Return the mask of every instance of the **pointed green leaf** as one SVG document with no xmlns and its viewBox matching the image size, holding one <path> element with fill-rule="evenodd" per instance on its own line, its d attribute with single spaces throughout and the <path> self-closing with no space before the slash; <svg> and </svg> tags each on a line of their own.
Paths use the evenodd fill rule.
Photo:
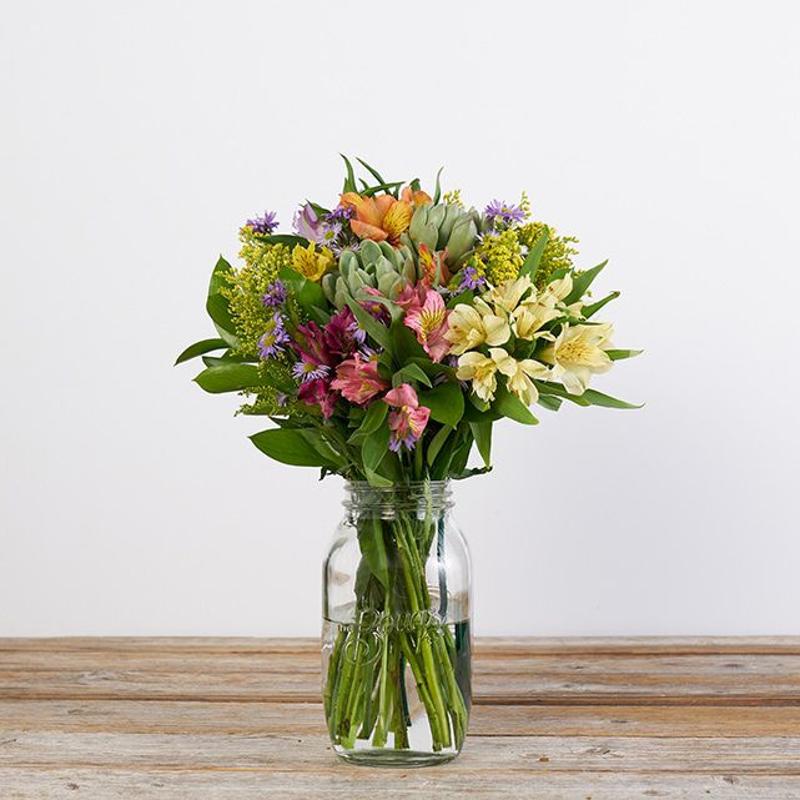
<svg viewBox="0 0 800 800">
<path fill-rule="evenodd" d="M 613 291 L 607 295 L 607 296 L 596 302 L 583 307 L 581 312 L 584 318 L 587 319 L 591 318 L 595 313 L 601 309 L 608 303 L 620 296 L 620 291 Z"/>
<path fill-rule="evenodd" d="M 428 465 L 432 466 L 446 441 L 449 435 L 454 432 L 454 428 L 444 424 L 437 433 L 433 437 L 428 445 L 426 459 Z"/>
<path fill-rule="evenodd" d="M 583 272 L 579 273 L 573 277 L 573 287 L 571 292 L 564 300 L 564 305 L 569 305 L 581 299 L 587 291 L 596 277 L 607 264 L 607 260 L 596 266 Z"/>
<path fill-rule="evenodd" d="M 602 393 L 592 389 L 588 389 L 580 396 L 587 400 L 591 405 L 617 409 L 638 409 L 642 408 L 644 404 L 632 404 Z"/>
<path fill-rule="evenodd" d="M 385 179 L 381 176 L 379 172 L 363 160 L 358 157 L 356 159 L 362 166 L 366 168 L 371 175 L 377 180 L 379 184 L 384 184 L 386 183 Z"/>
<path fill-rule="evenodd" d="M 384 526 L 379 516 L 368 515 L 358 523 L 358 535 L 359 547 L 364 559 L 370 570 L 379 582 L 385 587 L 389 587 L 388 561 L 384 536 Z M 380 483 L 374 483 L 371 485 L 387 485 Z"/>
<path fill-rule="evenodd" d="M 635 357 L 641 354 L 644 351 L 640 349 L 637 350 L 633 349 L 610 349 L 605 351 L 611 360 L 616 361 Z"/>
<path fill-rule="evenodd" d="M 428 376 L 418 364 L 411 362 L 396 372 L 392 377 L 392 385 L 397 386 L 408 381 L 413 380 L 423 384 L 428 387 L 432 387 L 432 384 Z"/>
<path fill-rule="evenodd" d="M 486 467 L 490 467 L 491 461 L 492 421 L 484 422 L 471 422 L 470 426 L 476 445 Z"/>
<path fill-rule="evenodd" d="M 357 302 L 351 298 L 347 300 L 347 304 L 350 308 L 359 324 L 373 340 L 391 354 L 392 350 L 392 344 L 388 328 L 379 322 Z"/>
<path fill-rule="evenodd" d="M 428 391 L 418 393 L 419 404 L 430 409 L 432 419 L 455 428 L 464 414 L 464 398 L 459 384 L 454 382 L 446 382 Z"/>
<path fill-rule="evenodd" d="M 528 275 L 532 281 L 535 277 L 545 248 L 549 238 L 548 229 L 544 229 L 530 249 L 519 273 L 519 276 Z"/>
<path fill-rule="evenodd" d="M 306 437 L 303 430 L 278 428 L 264 431 L 254 434 L 250 438 L 253 443 L 261 452 L 282 463 L 299 466 L 329 467 L 335 465 L 321 455 Z"/>
<path fill-rule="evenodd" d="M 389 451 L 389 446 L 388 448 L 390 433 L 388 426 L 383 422 L 377 430 L 369 434 L 366 438 L 362 446 L 362 456 L 364 467 L 376 473 L 382 461 L 386 456 Z"/>
<path fill-rule="evenodd" d="M 433 204 L 435 205 L 439 203 L 441 196 L 441 190 L 440 177 L 444 167 L 440 167 L 437 173 L 435 183 L 435 189 L 433 199 Z"/>
<path fill-rule="evenodd" d="M 346 166 L 346 170 L 347 174 L 344 183 L 343 192 L 357 192 L 357 187 L 355 182 L 354 171 L 352 165 L 348 158 L 344 154 L 340 154 L 344 161 Z"/>
<path fill-rule="evenodd" d="M 530 411 L 526 405 L 513 394 L 509 392 L 505 385 L 500 384 L 497 388 L 494 401 L 492 405 L 493 409 L 504 416 L 524 424 L 534 425 L 538 424 L 538 420 Z"/>
<path fill-rule="evenodd" d="M 563 402 L 562 398 L 552 395 L 540 394 L 536 402 L 541 406 L 552 411 L 558 411 Z"/>
<path fill-rule="evenodd" d="M 226 348 L 227 344 L 223 339 L 216 338 L 214 339 L 208 339 L 196 342 L 185 349 L 176 359 L 175 364 L 176 365 L 192 359 L 196 357 L 212 351 Z"/>
<path fill-rule="evenodd" d="M 239 363 L 229 363 L 207 368 L 193 379 L 206 391 L 212 393 L 221 393 L 235 391 L 262 385 L 263 379 L 256 365 Z"/>
<path fill-rule="evenodd" d="M 376 400 L 368 408 L 359 426 L 351 436 L 349 441 L 354 442 L 362 440 L 367 436 L 376 432 L 382 425 L 387 415 L 389 408 L 387 404 L 381 400 Z"/>
</svg>

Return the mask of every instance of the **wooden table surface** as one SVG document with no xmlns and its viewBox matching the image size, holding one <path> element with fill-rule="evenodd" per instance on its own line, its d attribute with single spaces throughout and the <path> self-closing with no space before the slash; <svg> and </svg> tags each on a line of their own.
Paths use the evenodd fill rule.
<svg viewBox="0 0 800 800">
<path fill-rule="evenodd" d="M 300 639 L 124 638 L 0 639 L 0 800 L 200 798 L 348 798 L 510 798 L 620 800 L 627 798 L 800 798 L 800 637 L 796 638 L 656 639 L 478 639 L 474 675 L 475 701 L 469 735 L 462 756 L 448 765 L 420 770 L 370 769 L 340 763 L 329 749 L 319 698 L 318 642 Z"/>
</svg>

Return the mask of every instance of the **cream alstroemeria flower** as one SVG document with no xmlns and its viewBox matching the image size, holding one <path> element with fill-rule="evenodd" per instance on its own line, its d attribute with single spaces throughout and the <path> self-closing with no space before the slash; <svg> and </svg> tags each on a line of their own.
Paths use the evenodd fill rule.
<svg viewBox="0 0 800 800">
<path fill-rule="evenodd" d="M 572 292 L 573 286 L 571 274 L 567 274 L 563 277 L 550 282 L 542 291 L 541 296 L 541 302 L 549 302 L 553 305 L 560 303 Z"/>
<path fill-rule="evenodd" d="M 456 377 L 460 380 L 472 382 L 472 390 L 480 399 L 487 403 L 493 400 L 497 385 L 496 380 L 497 365 L 495 361 L 479 352 L 469 352 L 459 356 Z"/>
<path fill-rule="evenodd" d="M 530 340 L 544 336 L 545 332 L 538 331 L 542 326 L 559 316 L 560 312 L 556 309 L 549 296 L 539 297 L 532 296 L 519 305 L 512 315 L 512 330 L 518 338 Z"/>
<path fill-rule="evenodd" d="M 614 329 L 610 323 L 594 325 L 564 326 L 555 341 L 541 352 L 540 356 L 543 361 L 554 365 L 551 374 L 554 380 L 560 379 L 569 393 L 576 395 L 584 394 L 592 374 L 599 374 L 608 371 L 614 363 L 605 351 L 611 347 L 610 338 Z"/>
<path fill-rule="evenodd" d="M 492 359 L 497 366 L 497 370 L 507 377 L 507 386 L 510 392 L 516 395 L 525 405 L 530 405 L 538 399 L 539 393 L 531 378 L 545 379 L 551 370 L 545 365 L 532 359 L 525 359 L 518 361 L 501 348 L 491 348 L 490 352 Z"/>
<path fill-rule="evenodd" d="M 460 355 L 485 343 L 491 346 L 497 346 L 506 342 L 510 337 L 510 327 L 506 317 L 495 314 L 491 307 L 479 298 L 475 298 L 472 305 L 464 304 L 458 304 L 450 313 L 448 317 L 448 329 L 445 334 L 445 338 L 451 345 L 449 353 Z"/>
<path fill-rule="evenodd" d="M 482 297 L 488 302 L 495 306 L 496 310 L 510 314 L 516 309 L 524 294 L 533 287 L 529 276 L 525 275 L 515 279 L 507 280 L 492 288 Z"/>
</svg>

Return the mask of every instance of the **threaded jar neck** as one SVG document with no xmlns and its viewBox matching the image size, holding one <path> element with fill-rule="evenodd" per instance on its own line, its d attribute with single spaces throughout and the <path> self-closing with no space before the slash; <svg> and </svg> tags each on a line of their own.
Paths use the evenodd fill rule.
<svg viewBox="0 0 800 800">
<path fill-rule="evenodd" d="M 400 511 L 423 516 L 428 515 L 439 516 L 453 506 L 452 493 L 449 481 L 424 481 L 396 484 L 389 487 L 375 487 L 363 481 L 346 482 L 344 506 L 352 513 L 376 515 L 385 518 L 390 518 Z"/>
</svg>

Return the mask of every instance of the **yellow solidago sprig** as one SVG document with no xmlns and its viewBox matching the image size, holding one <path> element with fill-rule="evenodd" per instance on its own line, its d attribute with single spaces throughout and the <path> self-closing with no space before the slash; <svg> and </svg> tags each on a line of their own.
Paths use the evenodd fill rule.
<svg viewBox="0 0 800 800">
<path fill-rule="evenodd" d="M 499 284 L 517 277 L 524 260 L 520 243 L 515 229 L 509 228 L 498 233 L 490 233 L 485 235 L 470 259 L 470 265 L 474 267 L 479 275 L 485 276 L 490 284 Z"/>
<path fill-rule="evenodd" d="M 309 280 L 315 282 L 319 282 L 325 273 L 329 271 L 335 263 L 335 257 L 330 249 L 323 246 L 317 252 L 317 245 L 311 241 L 307 247 L 297 244 L 292 251 L 291 268 Z"/>
<path fill-rule="evenodd" d="M 228 301 L 231 315 L 239 341 L 238 354 L 248 358 L 258 359 L 259 355 L 259 341 L 274 314 L 273 309 L 266 307 L 262 299 L 277 279 L 281 270 L 291 265 L 291 251 L 284 244 L 265 244 L 252 235 L 250 229 L 245 226 L 240 233 L 243 245 L 239 255 L 246 261 L 243 266 L 231 272 L 227 277 L 229 285 L 221 288 L 220 292 Z"/>
<path fill-rule="evenodd" d="M 559 236 L 554 228 L 541 221 L 532 221 L 522 225 L 514 230 L 520 244 L 528 249 L 532 248 L 541 235 L 546 232 L 548 236 L 536 273 L 534 280 L 537 287 L 541 288 L 550 283 L 555 273 L 561 271 L 571 271 L 573 267 L 573 258 L 579 251 L 573 246 L 578 243 L 578 239 L 571 236 Z"/>
</svg>

